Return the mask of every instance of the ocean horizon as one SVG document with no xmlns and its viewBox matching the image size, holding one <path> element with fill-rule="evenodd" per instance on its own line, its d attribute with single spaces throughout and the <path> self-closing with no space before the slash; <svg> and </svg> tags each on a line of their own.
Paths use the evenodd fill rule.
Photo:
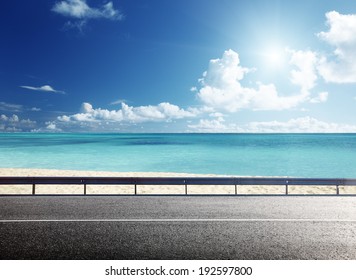
<svg viewBox="0 0 356 280">
<path fill-rule="evenodd" d="M 164 172 L 245 176 L 282 176 L 316 178 L 356 178 L 356 134 L 345 133 L 329 134 L 318 133 L 312 134 L 297 133 L 229 134 L 179 133 L 137 133 L 133 134 L 101 133 L 5 133 L 0 135 L 0 168 L 29 168 L 71 170 L 107 171 L 124 172 Z"/>
</svg>

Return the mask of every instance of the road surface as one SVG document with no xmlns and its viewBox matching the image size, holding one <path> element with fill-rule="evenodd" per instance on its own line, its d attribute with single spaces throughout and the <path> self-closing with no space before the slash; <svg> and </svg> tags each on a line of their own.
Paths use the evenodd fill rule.
<svg viewBox="0 0 356 280">
<path fill-rule="evenodd" d="M 37 197 L 0 197 L 0 259 L 7 259 L 223 259 L 356 259 L 356 197 L 290 197 L 286 196 L 258 197 L 190 196 L 186 197 L 162 196 L 112 196 L 84 197 L 64 196 L 60 197 L 41 196 Z"/>
</svg>

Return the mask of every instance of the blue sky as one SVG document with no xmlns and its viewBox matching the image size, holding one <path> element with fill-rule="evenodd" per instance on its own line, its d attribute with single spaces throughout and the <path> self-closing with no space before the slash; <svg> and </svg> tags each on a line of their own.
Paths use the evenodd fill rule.
<svg viewBox="0 0 356 280">
<path fill-rule="evenodd" d="M 356 5 L 353 0 L 339 1 L 303 0 L 299 1 L 185 0 L 104 0 L 27 1 L 14 0 L 3 2 L 0 11 L 0 131 L 7 132 L 25 131 L 42 132 L 335 132 L 356 132 Z"/>
</svg>

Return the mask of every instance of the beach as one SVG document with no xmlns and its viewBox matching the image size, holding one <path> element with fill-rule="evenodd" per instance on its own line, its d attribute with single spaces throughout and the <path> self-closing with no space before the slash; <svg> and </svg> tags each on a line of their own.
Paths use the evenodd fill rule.
<svg viewBox="0 0 356 280">
<path fill-rule="evenodd" d="M 51 177 L 147 177 L 224 177 L 223 175 L 205 174 L 176 173 L 154 172 L 116 172 L 94 171 L 61 170 L 49 169 L 32 169 L 10 168 L 0 168 L 0 176 Z M 87 194 L 92 195 L 121 195 L 119 194 L 127 195 L 134 194 L 134 185 L 87 185 Z M 231 195 L 235 194 L 235 185 L 188 185 L 188 194 L 214 194 Z M 181 185 L 137 185 L 137 194 L 185 194 L 185 186 Z M 74 195 L 83 194 L 83 185 L 36 185 L 36 194 L 72 194 Z M 285 194 L 285 186 L 245 185 L 237 185 L 237 194 Z M 336 186 L 289 186 L 288 190 L 289 194 L 336 194 Z M 32 185 L 0 185 L 0 194 L 32 194 Z M 339 186 L 340 194 L 356 194 L 356 186 Z"/>
</svg>

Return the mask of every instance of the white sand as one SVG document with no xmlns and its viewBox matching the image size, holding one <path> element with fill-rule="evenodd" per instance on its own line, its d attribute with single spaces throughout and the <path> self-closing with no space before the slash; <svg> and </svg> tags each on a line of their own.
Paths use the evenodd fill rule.
<svg viewBox="0 0 356 280">
<path fill-rule="evenodd" d="M 91 171 L 59 170 L 37 169 L 0 168 L 0 176 L 26 176 L 30 177 L 39 176 L 55 176 L 59 177 L 63 176 L 88 177 L 175 177 L 215 177 L 220 175 L 207 174 L 167 173 L 139 172 L 113 172 Z M 83 194 L 83 185 L 36 185 L 36 194 Z M 134 185 L 87 185 L 87 194 L 134 194 Z M 145 185 L 139 185 L 137 188 L 137 194 L 185 194 L 185 186 Z M 285 194 L 285 186 L 261 186 L 263 185 L 249 186 L 244 185 L 236 187 L 239 194 Z M 235 194 L 235 186 L 223 186 L 219 185 L 205 186 L 198 186 L 190 185 L 188 188 L 188 194 Z M 333 186 L 289 186 L 289 194 L 336 194 L 336 187 Z M 32 194 L 32 185 L 0 185 L 0 194 Z M 356 194 L 356 186 L 348 186 L 346 187 L 340 187 L 340 194 Z"/>
</svg>

